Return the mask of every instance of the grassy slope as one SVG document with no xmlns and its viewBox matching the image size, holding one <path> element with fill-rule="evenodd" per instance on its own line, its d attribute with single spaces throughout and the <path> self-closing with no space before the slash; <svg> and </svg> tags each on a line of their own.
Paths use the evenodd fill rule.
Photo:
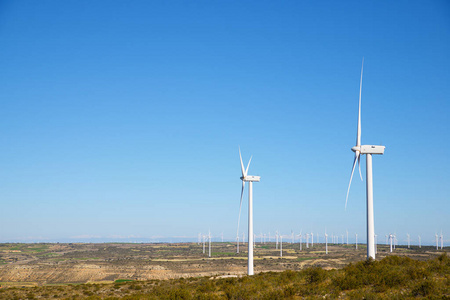
<svg viewBox="0 0 450 300">
<path fill-rule="evenodd" d="M 114 299 L 122 298 L 127 299 L 235 299 L 330 298 L 375 299 L 400 299 L 424 297 L 434 299 L 450 299 L 450 258 L 444 254 L 437 258 L 426 261 L 418 261 L 406 257 L 390 256 L 378 261 L 364 261 L 349 265 L 342 269 L 326 271 L 320 268 L 309 268 L 298 272 L 290 271 L 261 273 L 251 277 L 210 279 L 206 277 L 169 280 L 136 281 L 130 282 L 117 282 L 113 284 L 87 284 L 77 285 L 25 288 L 8 288 L 0 290 L 0 298 L 5 299 Z"/>
</svg>

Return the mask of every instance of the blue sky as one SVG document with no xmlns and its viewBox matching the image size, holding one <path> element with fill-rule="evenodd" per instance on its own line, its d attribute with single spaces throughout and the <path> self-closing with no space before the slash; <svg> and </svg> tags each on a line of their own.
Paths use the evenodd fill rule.
<svg viewBox="0 0 450 300">
<path fill-rule="evenodd" d="M 360 67 L 365 58 L 362 98 L 362 144 L 385 144 L 385 155 L 373 158 L 374 182 L 375 230 L 380 236 L 396 231 L 401 242 L 409 232 L 414 240 L 420 234 L 424 242 L 432 242 L 435 232 L 442 230 L 447 241 L 450 234 L 450 177 L 448 173 L 450 140 L 450 4 L 446 1 L 345 1 L 128 1 L 1 1 L 0 6 L 0 144 L 0 198 L 1 204 L 0 241 L 76 240 L 85 237 L 107 238 L 195 236 L 210 229 L 213 234 L 233 238 L 236 232 L 240 190 L 239 144 L 245 161 L 253 154 L 250 174 L 262 176 L 261 182 L 254 185 L 255 233 L 304 231 L 344 233 L 346 229 L 365 239 L 365 182 L 354 179 L 346 211 L 344 205 L 353 158 L 350 148 L 355 144 Z M 245 203 L 240 231 L 246 230 L 247 205 Z"/>
</svg>

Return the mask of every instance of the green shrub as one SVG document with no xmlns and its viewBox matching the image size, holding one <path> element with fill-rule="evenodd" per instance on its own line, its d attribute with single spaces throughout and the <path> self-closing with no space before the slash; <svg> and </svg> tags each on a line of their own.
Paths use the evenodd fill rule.
<svg viewBox="0 0 450 300">
<path fill-rule="evenodd" d="M 427 279 L 424 281 L 420 282 L 417 286 L 413 288 L 412 293 L 413 296 L 429 296 L 433 294 L 436 290 L 436 283 L 431 279 Z"/>
<path fill-rule="evenodd" d="M 309 284 L 313 284 L 322 282 L 327 276 L 327 272 L 321 268 L 317 267 L 313 267 L 306 269 L 305 273 L 306 277 L 306 282 Z"/>
</svg>

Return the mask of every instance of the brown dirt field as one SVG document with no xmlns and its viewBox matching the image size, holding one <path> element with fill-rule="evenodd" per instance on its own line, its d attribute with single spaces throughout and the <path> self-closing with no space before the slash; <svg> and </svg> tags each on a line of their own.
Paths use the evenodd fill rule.
<svg viewBox="0 0 450 300">
<path fill-rule="evenodd" d="M 247 264 L 247 249 L 241 245 L 239 254 L 235 254 L 235 245 L 230 243 L 212 243 L 212 258 L 207 258 L 208 248 L 203 255 L 202 246 L 195 243 L 163 244 L 120 244 L 106 243 L 104 244 L 0 244 L 0 285 L 40 285 L 97 282 L 111 282 L 118 279 L 144 280 L 204 276 L 238 276 L 246 274 Z M 303 246 L 303 250 L 299 251 L 299 244 L 283 244 L 283 257 L 279 258 L 279 252 L 274 243 L 268 243 L 264 245 L 257 244 L 254 253 L 255 272 L 298 270 L 311 266 L 319 266 L 326 269 L 341 268 L 349 263 L 364 260 L 366 255 L 366 248 L 361 244 L 356 251 L 353 246 L 339 245 L 328 245 L 329 255 L 325 254 L 324 244 L 316 244 L 311 248 Z M 404 247 L 397 247 L 393 255 L 404 255 L 421 261 L 439 255 L 443 251 L 437 251 L 431 247 L 412 247 L 408 249 Z M 377 258 L 382 258 L 390 254 L 387 246 L 379 244 Z"/>
</svg>

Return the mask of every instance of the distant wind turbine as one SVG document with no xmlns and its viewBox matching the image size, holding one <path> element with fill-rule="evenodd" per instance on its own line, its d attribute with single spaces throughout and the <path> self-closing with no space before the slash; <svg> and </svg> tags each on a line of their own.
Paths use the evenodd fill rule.
<svg viewBox="0 0 450 300">
<path fill-rule="evenodd" d="M 355 157 L 352 170 L 349 184 L 347 194 L 345 206 L 346 208 L 351 183 L 356 164 L 358 162 L 360 176 L 362 181 L 360 165 L 360 155 L 366 154 L 366 187 L 367 209 L 367 260 L 371 257 L 375 260 L 374 233 L 374 224 L 373 201 L 373 192 L 372 169 L 372 154 L 384 154 L 385 146 L 369 145 L 361 145 L 361 94 L 362 86 L 363 68 L 364 58 L 363 60 L 361 70 L 360 88 L 359 97 L 358 123 L 357 128 L 357 135 L 356 146 L 351 149 L 355 153 Z"/>
<path fill-rule="evenodd" d="M 419 242 L 419 248 L 421 248 L 421 237 L 419 234 L 418 238 Z"/>
<path fill-rule="evenodd" d="M 283 253 L 282 250 L 283 252 L 282 244 L 283 246 L 283 241 L 282 240 L 283 236 L 281 234 L 280 236 L 280 256 L 281 258 Z"/>
<path fill-rule="evenodd" d="M 203 245 L 203 254 L 205 254 L 205 235 L 202 235 Z"/>
<path fill-rule="evenodd" d="M 409 250 L 410 247 L 410 236 L 408 232 L 407 236 L 408 248 Z"/>
<path fill-rule="evenodd" d="M 436 250 L 439 250 L 438 241 L 438 236 L 439 235 L 435 234 L 436 244 Z"/>
<path fill-rule="evenodd" d="M 356 232 L 355 237 L 355 243 L 356 251 L 358 248 L 358 242 L 357 238 L 358 236 Z"/>
<path fill-rule="evenodd" d="M 278 249 L 279 239 L 279 235 L 277 230 L 276 232 L 276 249 Z"/>
<path fill-rule="evenodd" d="M 211 235 L 209 230 L 208 236 L 209 244 L 209 248 L 208 257 L 211 257 Z"/>
<path fill-rule="evenodd" d="M 392 254 L 393 250 L 393 235 L 391 234 L 389 234 L 390 244 L 390 251 Z"/>
<path fill-rule="evenodd" d="M 245 184 L 245 182 L 249 182 L 248 192 L 249 196 L 248 219 L 248 275 L 254 275 L 253 264 L 253 252 L 254 244 L 253 221 L 253 188 L 252 186 L 253 182 L 260 182 L 260 176 L 253 176 L 247 175 L 251 159 L 251 157 L 249 161 L 246 170 L 243 165 L 241 152 L 239 148 L 240 162 L 242 175 L 240 178 L 242 181 L 241 198 L 240 203 L 239 218 L 240 220 L 240 215 L 241 211 L 243 195 Z M 238 222 L 238 232 L 239 230 L 239 220 Z"/>
<path fill-rule="evenodd" d="M 326 250 L 326 254 L 328 254 L 328 245 L 327 238 L 328 240 L 328 235 L 325 230 L 325 238 Z"/>
<path fill-rule="evenodd" d="M 299 246 L 301 252 L 302 250 L 302 232 L 300 232 L 299 237 Z"/>
</svg>

